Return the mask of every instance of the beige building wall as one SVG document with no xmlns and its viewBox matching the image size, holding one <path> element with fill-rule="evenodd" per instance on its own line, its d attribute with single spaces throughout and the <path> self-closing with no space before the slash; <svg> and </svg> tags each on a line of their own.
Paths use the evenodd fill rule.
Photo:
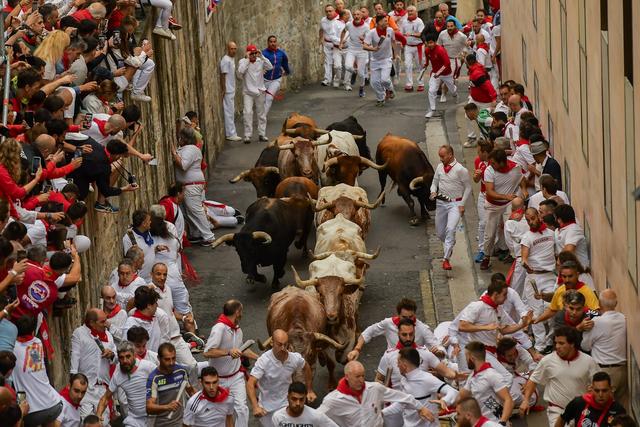
<svg viewBox="0 0 640 427">
<path fill-rule="evenodd" d="M 593 0 L 502 0 L 503 80 L 512 79 L 525 85 L 527 95 L 532 99 L 543 130 L 552 144 L 553 154 L 563 167 L 564 186 L 569 193 L 580 223 L 585 227 L 590 243 L 593 275 L 598 289 L 613 288 L 618 293 L 619 309 L 627 315 L 631 388 L 636 393 L 630 401 L 636 402 L 635 416 L 640 418 L 640 382 L 637 361 L 640 356 L 640 302 L 638 295 L 638 229 L 640 209 L 630 194 L 639 183 L 640 167 L 640 130 L 634 125 L 640 122 L 640 55 L 634 54 L 640 51 L 640 3 L 635 0 L 619 0 L 612 2 Z"/>
</svg>

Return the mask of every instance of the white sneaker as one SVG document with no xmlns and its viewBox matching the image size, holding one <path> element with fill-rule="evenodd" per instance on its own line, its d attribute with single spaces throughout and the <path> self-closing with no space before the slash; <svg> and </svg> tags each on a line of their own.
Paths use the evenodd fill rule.
<svg viewBox="0 0 640 427">
<path fill-rule="evenodd" d="M 430 111 L 426 113 L 425 118 L 430 118 L 434 116 L 435 112 L 434 110 L 430 110 Z"/>
<path fill-rule="evenodd" d="M 346 84 L 344 88 L 345 88 L 346 91 L 352 91 L 352 86 L 348 84 Z"/>
<path fill-rule="evenodd" d="M 339 88 L 340 84 L 341 83 L 337 80 L 334 80 L 333 83 L 333 87 L 335 88 Z"/>
<path fill-rule="evenodd" d="M 234 142 L 238 142 L 242 140 L 242 138 L 236 135 L 234 136 L 232 136 L 226 137 L 226 140 Z"/>
<path fill-rule="evenodd" d="M 439 102 L 443 103 L 447 101 L 446 95 L 443 93 L 442 92 Z"/>
<path fill-rule="evenodd" d="M 324 79 L 321 83 L 322 86 L 329 86 L 330 82 L 329 81 L 325 79 L 325 81 Z"/>
<path fill-rule="evenodd" d="M 153 31 L 153 34 L 159 35 L 159 36 L 173 40 L 176 40 L 176 36 L 169 30 L 161 27 L 155 27 Z"/>
<path fill-rule="evenodd" d="M 152 98 L 150 96 L 146 95 L 143 93 L 134 93 L 131 95 L 131 99 L 134 101 L 143 102 L 150 102 Z"/>
</svg>

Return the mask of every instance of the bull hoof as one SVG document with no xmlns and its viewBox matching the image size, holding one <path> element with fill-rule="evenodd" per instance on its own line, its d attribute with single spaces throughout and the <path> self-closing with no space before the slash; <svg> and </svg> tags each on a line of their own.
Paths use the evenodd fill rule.
<svg viewBox="0 0 640 427">
<path fill-rule="evenodd" d="M 415 227 L 419 225 L 422 221 L 421 218 L 417 217 L 413 217 L 409 219 L 409 225 L 413 227 Z"/>
</svg>

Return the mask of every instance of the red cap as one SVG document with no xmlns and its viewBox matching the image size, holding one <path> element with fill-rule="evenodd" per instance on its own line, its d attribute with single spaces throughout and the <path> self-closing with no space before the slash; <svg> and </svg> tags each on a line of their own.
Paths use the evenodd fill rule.
<svg viewBox="0 0 640 427">
<path fill-rule="evenodd" d="M 256 46 L 252 44 L 248 44 L 250 45 L 247 45 L 246 50 L 248 52 L 257 52 L 258 50 Z"/>
</svg>

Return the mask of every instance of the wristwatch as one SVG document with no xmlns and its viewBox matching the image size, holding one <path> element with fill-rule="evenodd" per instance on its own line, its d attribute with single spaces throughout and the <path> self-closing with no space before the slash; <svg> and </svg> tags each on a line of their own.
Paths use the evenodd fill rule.
<svg viewBox="0 0 640 427">
<path fill-rule="evenodd" d="M 499 424 L 506 427 L 507 426 L 507 422 L 505 421 L 501 421 L 503 420 L 499 421 Z"/>
</svg>

